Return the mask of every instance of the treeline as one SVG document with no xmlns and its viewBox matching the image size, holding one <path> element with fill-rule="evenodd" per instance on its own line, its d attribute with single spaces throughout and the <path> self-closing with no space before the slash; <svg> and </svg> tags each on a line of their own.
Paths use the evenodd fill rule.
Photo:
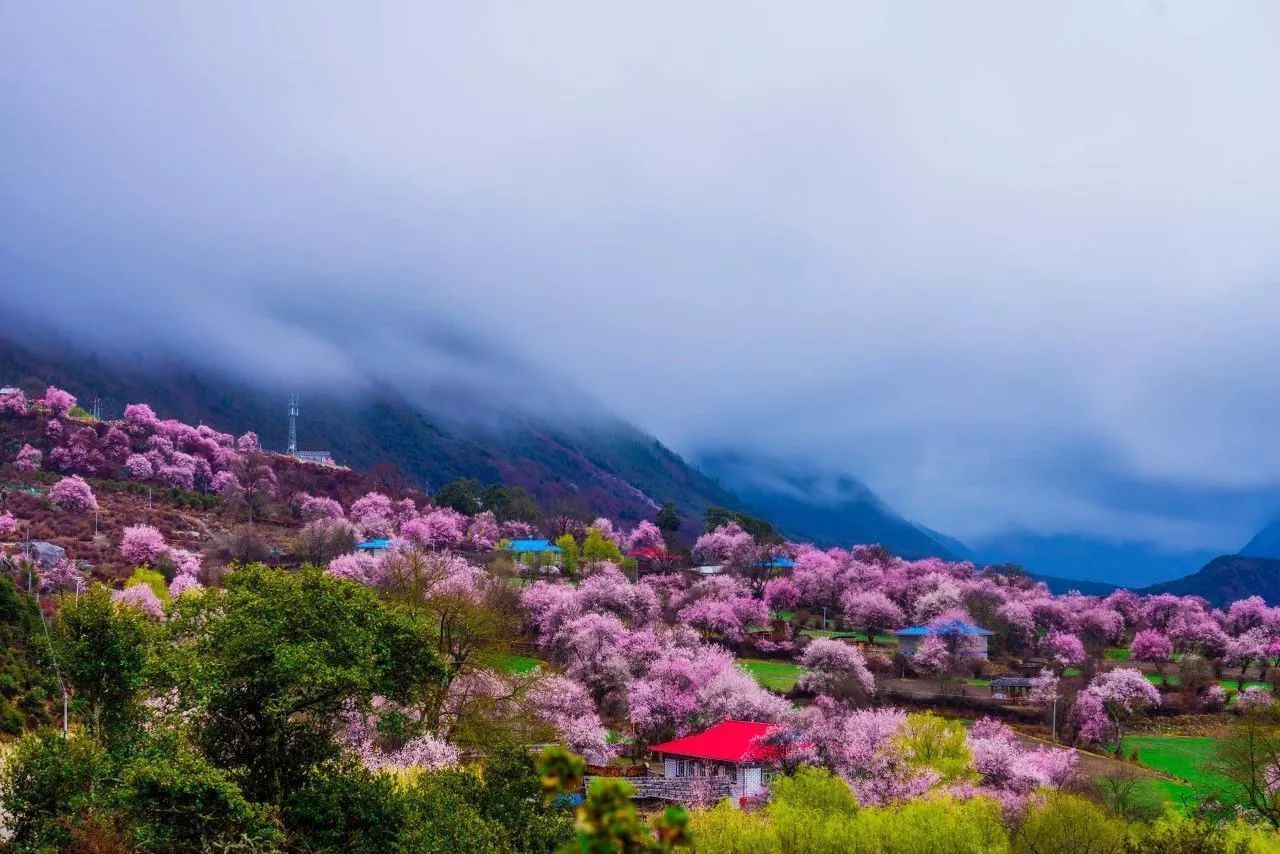
<svg viewBox="0 0 1280 854">
<path fill-rule="evenodd" d="M 0 786 L 4 830 L 13 851 L 153 851 L 552 851 L 572 838 L 572 814 L 545 801 L 533 758 L 498 726 L 486 729 L 487 743 L 475 743 L 466 764 L 448 770 L 395 773 L 370 771 L 341 749 L 340 734 L 347 712 L 370 708 L 376 697 L 428 708 L 446 692 L 452 663 L 438 651 L 439 624 L 379 599 L 373 591 L 308 568 L 292 572 L 247 565 L 228 575 L 226 586 L 176 600 L 166 621 L 153 622 L 136 608 L 120 607 L 102 586 L 64 598 L 51 626 L 49 652 L 71 698 L 69 737 L 57 727 L 57 703 L 44 703 L 35 721 L 56 724 L 25 736 L 8 751 Z M 28 640 L 34 635 L 33 618 L 7 578 L 0 580 L 0 604 L 9 601 Z M 413 738 L 411 719 L 380 733 L 387 740 Z M 47 678 L 39 685 L 47 699 L 56 686 Z"/>
</svg>

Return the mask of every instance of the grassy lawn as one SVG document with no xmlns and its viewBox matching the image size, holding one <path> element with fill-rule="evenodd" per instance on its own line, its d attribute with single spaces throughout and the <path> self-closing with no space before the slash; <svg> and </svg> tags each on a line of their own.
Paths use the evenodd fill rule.
<svg viewBox="0 0 1280 854">
<path fill-rule="evenodd" d="M 516 654 L 508 654 L 500 657 L 495 665 L 501 670 L 511 674 L 524 675 L 529 673 L 543 663 L 535 658 Z"/>
<path fill-rule="evenodd" d="M 1110 648 L 1105 651 L 1105 656 L 1108 660 L 1117 661 L 1131 661 L 1131 654 L 1129 648 Z"/>
<path fill-rule="evenodd" d="M 1241 690 L 1241 685 L 1239 680 L 1224 679 L 1218 682 L 1225 690 Z M 1268 691 L 1274 691 L 1274 688 L 1268 683 L 1250 680 L 1245 682 L 1243 687 L 1260 687 Z"/>
<path fill-rule="evenodd" d="M 782 661 L 770 661 L 758 659 L 738 659 L 738 664 L 743 668 L 764 687 L 782 693 L 787 693 L 793 689 L 801 672 L 801 668 L 793 663 Z"/>
<path fill-rule="evenodd" d="M 1212 760 L 1217 739 L 1207 737 L 1153 736 L 1134 736 L 1126 737 L 1124 741 L 1126 752 L 1138 749 L 1141 764 L 1186 782 L 1190 786 L 1167 786 L 1170 795 L 1177 795 L 1173 800 L 1180 800 L 1182 795 L 1193 793 L 1186 789 L 1203 789 L 1213 786 L 1219 779 L 1202 766 Z"/>
</svg>

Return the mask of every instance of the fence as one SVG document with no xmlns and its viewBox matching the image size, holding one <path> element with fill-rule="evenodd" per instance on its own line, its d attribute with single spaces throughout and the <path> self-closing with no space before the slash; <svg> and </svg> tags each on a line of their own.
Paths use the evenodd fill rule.
<svg viewBox="0 0 1280 854">
<path fill-rule="evenodd" d="M 728 778 L 673 778 L 654 775 L 626 779 L 634 788 L 632 797 L 636 799 L 653 799 L 686 804 L 709 803 L 731 795 L 732 784 Z M 588 789 L 594 777 L 587 777 L 584 781 Z"/>
</svg>

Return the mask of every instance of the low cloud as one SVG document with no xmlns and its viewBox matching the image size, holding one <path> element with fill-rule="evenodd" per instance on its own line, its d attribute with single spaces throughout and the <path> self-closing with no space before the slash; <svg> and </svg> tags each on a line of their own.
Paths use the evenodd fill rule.
<svg viewBox="0 0 1280 854">
<path fill-rule="evenodd" d="M 313 384 L 385 382 L 501 401 L 516 386 L 564 390 L 550 410 L 567 413 L 580 388 L 687 453 L 728 444 L 855 473 L 908 516 L 965 538 L 1012 528 L 1148 537 L 1180 545 L 1228 547 L 1280 508 L 1276 339 L 1280 121 L 1270 106 L 1280 9 L 1190 2 L 1083 4 L 1052 10 L 1020 4 L 650 4 L 624 9 L 595 5 L 297 4 L 248 8 L 10 4 L 0 11 L 0 271 L 4 305 L 40 316 L 89 341 Z"/>
</svg>

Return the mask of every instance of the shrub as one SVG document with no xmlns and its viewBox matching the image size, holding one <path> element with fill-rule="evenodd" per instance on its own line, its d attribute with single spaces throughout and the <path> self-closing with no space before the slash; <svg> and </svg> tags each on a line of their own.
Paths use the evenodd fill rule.
<svg viewBox="0 0 1280 854">
<path fill-rule="evenodd" d="M 1019 854 L 1052 854 L 1087 851 L 1117 851 L 1122 849 L 1127 829 L 1123 822 L 1108 815 L 1102 808 L 1079 796 L 1058 792 L 1045 794 L 1043 804 L 1033 809 L 1013 834 L 1013 851 Z"/>
<path fill-rule="evenodd" d="M 96 793 L 105 790 L 111 774 L 110 764 L 103 748 L 90 737 L 76 734 L 65 740 L 59 732 L 40 735 L 30 735 L 19 741 L 6 758 L 0 781 L 0 807 L 5 813 L 10 845 L 19 850 L 66 849 L 72 840 L 67 828 L 67 819 L 93 807 Z"/>
<path fill-rule="evenodd" d="M 391 775 L 371 772 L 354 762 L 334 762 L 319 766 L 285 805 L 282 816 L 286 827 L 301 849 L 318 851 L 381 852 L 395 849 L 404 829 L 405 800 Z"/>
<path fill-rule="evenodd" d="M 135 839 L 142 850 L 181 851 L 209 850 L 253 843 L 266 848 L 281 841 L 279 832 L 272 824 L 269 811 L 248 801 L 226 772 L 214 767 L 198 754 L 188 749 L 168 747 L 139 758 L 124 769 L 118 794 L 121 812 L 133 826 Z"/>
</svg>

